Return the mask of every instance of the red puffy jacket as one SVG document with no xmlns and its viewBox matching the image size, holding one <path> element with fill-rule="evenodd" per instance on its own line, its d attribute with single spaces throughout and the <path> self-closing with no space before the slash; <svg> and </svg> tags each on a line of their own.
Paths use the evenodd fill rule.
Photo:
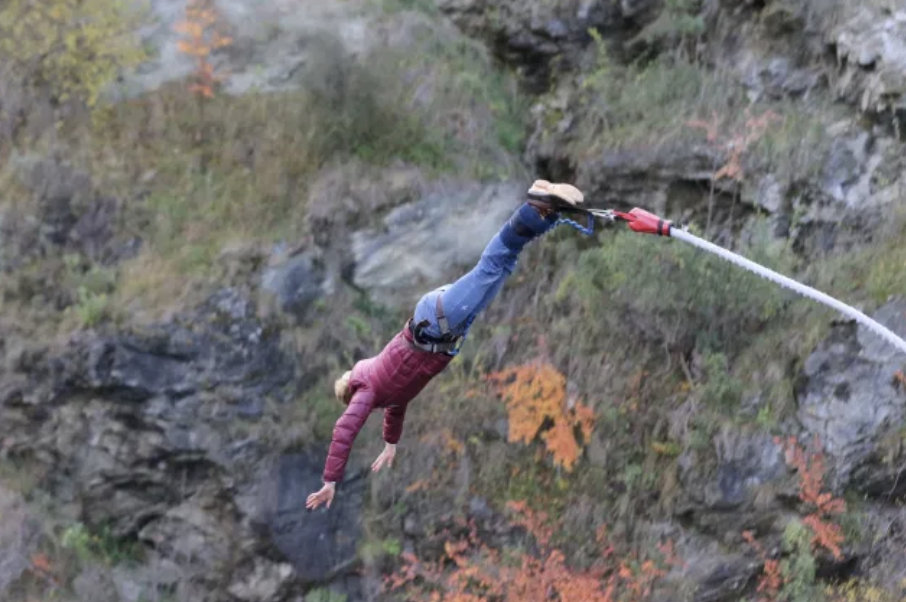
<svg viewBox="0 0 906 602">
<path fill-rule="evenodd" d="M 353 442 L 372 411 L 377 408 L 384 408 L 383 438 L 386 443 L 396 444 L 401 437 L 407 404 L 425 387 L 432 378 L 443 370 L 454 357 L 443 353 L 431 353 L 414 346 L 412 336 L 407 325 L 393 338 L 377 356 L 357 362 L 353 368 L 349 384 L 352 396 L 347 408 L 335 425 L 323 476 L 324 481 L 338 482 L 342 479 Z"/>
</svg>

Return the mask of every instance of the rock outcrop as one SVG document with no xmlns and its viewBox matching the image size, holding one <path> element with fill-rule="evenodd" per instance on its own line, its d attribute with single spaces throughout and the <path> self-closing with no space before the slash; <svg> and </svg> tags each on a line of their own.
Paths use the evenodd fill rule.
<svg viewBox="0 0 906 602">
<path fill-rule="evenodd" d="M 886 454 L 882 444 L 889 432 L 901 430 L 906 411 L 906 386 L 897 376 L 906 365 L 903 355 L 874 333 L 855 323 L 848 322 L 835 325 L 831 333 L 805 361 L 798 389 L 799 420 L 808 432 L 819 437 L 827 453 L 835 462 L 834 474 L 837 487 L 849 485 L 869 495 L 895 497 L 906 493 L 906 482 L 901 478 L 903 460 L 897 461 L 896 452 Z M 879 310 L 873 317 L 901 336 L 906 336 L 906 302 L 892 301 Z"/>
<path fill-rule="evenodd" d="M 59 351 L 33 350 L 13 363 L 19 370 L 2 374 L 0 452 L 11 458 L 26 458 L 45 469 L 41 484 L 59 500 L 77 506 L 79 516 L 91 527 L 108 526 L 114 536 L 136 538 L 150 547 L 158 561 L 177 564 L 188 582 L 205 586 L 219 600 L 278 601 L 303 585 L 346 573 L 354 566 L 362 492 L 352 465 L 341 497 L 328 514 L 306 512 L 304 497 L 319 484 L 323 449 L 313 456 L 299 451 L 315 443 L 305 424 L 291 425 L 284 418 L 319 368 L 314 358 L 289 356 L 281 349 L 278 332 L 269 323 L 256 319 L 254 305 L 235 291 L 223 290 L 202 306 L 166 324 L 120 333 L 81 332 Z"/>
</svg>

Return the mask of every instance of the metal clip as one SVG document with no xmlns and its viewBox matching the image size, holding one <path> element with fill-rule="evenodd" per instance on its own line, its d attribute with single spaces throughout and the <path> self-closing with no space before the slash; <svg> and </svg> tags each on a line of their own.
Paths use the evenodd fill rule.
<svg viewBox="0 0 906 602">
<path fill-rule="evenodd" d="M 615 217 L 613 210 L 605 209 L 588 209 L 587 211 L 593 216 L 601 219 L 605 221 L 614 222 L 616 218 Z"/>
</svg>

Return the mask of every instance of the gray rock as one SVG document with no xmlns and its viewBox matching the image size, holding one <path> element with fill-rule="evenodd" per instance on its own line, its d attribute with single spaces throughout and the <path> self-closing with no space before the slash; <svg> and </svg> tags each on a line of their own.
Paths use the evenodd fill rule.
<svg viewBox="0 0 906 602">
<path fill-rule="evenodd" d="M 321 487 L 322 464 L 303 454 L 281 456 L 275 470 L 276 488 L 275 507 L 267 514 L 267 529 L 275 546 L 293 567 L 299 580 L 304 583 L 326 581 L 351 569 L 357 563 L 357 543 L 361 534 L 360 510 L 363 497 L 363 482 L 360 475 L 348 469 L 344 481 L 338 484 L 338 494 L 330 509 L 322 507 L 312 512 L 304 508 L 307 495 Z"/>
<path fill-rule="evenodd" d="M 706 195 L 695 195 L 693 207 L 686 195 L 674 193 L 674 187 L 686 183 L 704 184 L 710 182 L 712 173 L 720 160 L 719 154 L 703 145 L 672 145 L 664 148 L 637 148 L 612 151 L 579 164 L 575 178 L 576 184 L 590 198 L 594 198 L 601 204 L 613 204 L 619 207 L 638 206 L 662 215 L 670 215 L 674 220 L 685 221 L 689 216 L 689 210 L 701 211 Z M 555 162 L 560 159 L 550 158 Z"/>
<path fill-rule="evenodd" d="M 830 334 L 805 361 L 798 390 L 799 420 L 808 431 L 819 436 L 828 455 L 835 460 L 835 484 L 841 487 L 852 481 L 856 487 L 876 490 L 886 484 L 891 487 L 896 477 L 896 468 L 883 466 L 877 457 L 878 441 L 889 427 L 901 424 L 906 414 L 906 394 L 893 376 L 904 364 L 902 356 L 879 336 L 856 324 L 847 322 L 835 325 Z M 901 336 L 906 335 L 906 301 L 893 301 L 880 309 L 873 317 Z"/>
<path fill-rule="evenodd" d="M 301 323 L 308 322 L 310 311 L 314 302 L 323 297 L 324 293 L 325 273 L 323 265 L 318 262 L 315 254 L 311 252 L 304 252 L 289 259 L 280 265 L 270 268 L 263 274 L 261 284 L 262 290 L 275 295 L 279 309 L 293 316 Z"/>
<path fill-rule="evenodd" d="M 835 45 L 838 60 L 846 65 L 837 85 L 838 92 L 863 110 L 882 112 L 894 108 L 902 108 L 906 93 L 906 9 L 882 12 L 878 5 L 853 3 L 845 5 L 850 12 L 837 19 L 838 24 L 827 32 L 827 40 Z"/>
<path fill-rule="evenodd" d="M 739 74 L 743 84 L 749 88 L 756 98 L 765 96 L 774 99 L 802 96 L 818 86 L 823 81 L 819 71 L 815 69 L 796 65 L 790 58 L 781 55 L 763 56 L 754 48 L 742 50 L 737 60 L 732 65 Z"/>
<path fill-rule="evenodd" d="M 782 482 L 787 472 L 781 449 L 768 433 L 725 427 L 715 438 L 717 453 L 717 464 L 712 468 L 706 468 L 708 462 L 688 451 L 679 459 L 680 480 L 683 490 L 682 500 L 677 509 L 679 514 L 691 517 L 699 526 L 716 533 L 739 528 L 739 524 L 765 521 L 776 508 L 773 502 L 772 489 Z"/>
<path fill-rule="evenodd" d="M 93 602 L 120 602 L 119 595 L 109 572 L 103 568 L 96 566 L 89 566 L 75 577 L 72 584 L 72 588 L 78 600 L 90 600 Z"/>
<path fill-rule="evenodd" d="M 574 0 L 553 3 L 540 1 L 526 2 L 511 0 L 490 4 L 476 0 L 434 0 L 439 9 L 467 33 L 488 42 L 510 63 L 522 68 L 530 86 L 545 88 L 550 73 L 549 68 L 555 58 L 559 61 L 558 70 L 576 64 L 583 50 L 591 40 L 587 32 L 593 27 L 606 32 L 612 30 L 624 17 L 639 18 L 641 13 L 650 12 L 657 4 L 648 0 L 625 0 L 619 3 L 591 2 L 587 0 Z"/>
<path fill-rule="evenodd" d="M 682 530 L 672 524 L 654 524 L 647 535 L 649 547 L 653 548 L 667 538 L 674 542 L 674 551 L 682 561 L 681 565 L 672 567 L 664 577 L 657 582 L 651 598 L 652 602 L 676 602 L 680 600 L 692 602 L 733 602 L 743 599 L 743 595 L 754 582 L 762 564 L 755 559 L 728 549 L 712 538 L 705 537 L 688 530 Z M 739 525 L 732 530 L 738 538 Z"/>
<path fill-rule="evenodd" d="M 272 324 L 257 319 L 254 304 L 234 289 L 222 289 L 197 308 L 176 316 L 172 321 L 116 334 L 80 332 L 59 349 L 42 351 L 16 367 L 22 372 L 4 376 L 0 397 L 0 454 L 26 454 L 54 469 L 42 487 L 57 499 L 70 501 L 80 509 L 78 518 L 92 528 L 108 524 L 113 535 L 140 540 L 154 549 L 159 567 L 178 567 L 179 572 L 156 581 L 138 571 L 116 575 L 110 586 L 116 600 L 134 598 L 138 590 L 153 592 L 175 582 L 191 596 L 197 587 L 207 591 L 215 601 L 225 600 L 229 590 L 247 600 L 281 600 L 284 583 L 318 579 L 349 570 L 355 557 L 361 497 L 354 484 L 345 484 L 341 501 L 326 515 L 304 512 L 304 498 L 318 485 L 323 456 L 293 461 L 287 475 L 269 470 L 282 455 L 286 437 L 285 404 L 296 401 L 312 380 L 299 365 L 316 372 L 324 368 L 317 361 L 289 355 L 281 346 Z M 285 568 L 266 564 L 282 553 L 301 573 L 287 576 Z M 246 573 L 233 568 L 257 566 L 264 566 Z M 334 519 L 338 516 L 345 529 L 338 529 Z"/>
<path fill-rule="evenodd" d="M 757 190 L 754 200 L 754 204 L 773 214 L 779 213 L 783 209 L 786 202 L 786 190 L 771 173 L 758 181 Z"/>
<path fill-rule="evenodd" d="M 519 183 L 509 183 L 486 185 L 474 183 L 458 183 L 439 188 L 416 202 L 397 207 L 384 218 L 380 229 L 359 230 L 352 235 L 352 249 L 355 257 L 354 282 L 369 291 L 377 301 L 388 303 L 413 303 L 422 293 L 446 283 L 445 278 L 471 268 L 493 236 L 525 198 L 525 186 Z"/>
<path fill-rule="evenodd" d="M 293 576 L 293 568 L 287 564 L 277 564 L 257 558 L 252 569 L 244 578 L 233 583 L 229 588 L 229 593 L 244 602 L 269 602 L 280 597 L 281 591 L 287 587 Z"/>
<path fill-rule="evenodd" d="M 894 207 L 901 192 L 901 155 L 893 151 L 900 145 L 892 139 L 877 137 L 846 122 L 840 122 L 829 127 L 827 133 L 833 140 L 820 171 L 814 182 L 801 187 L 795 195 L 788 193 L 789 210 L 797 216 L 792 221 L 789 233 L 797 249 L 817 249 L 821 252 L 828 252 L 834 249 L 846 249 L 864 242 L 867 235 L 884 226 L 887 221 L 887 211 Z"/>
<path fill-rule="evenodd" d="M 142 602 L 146 600 L 154 600 L 164 596 L 164 592 L 171 591 L 183 580 L 185 573 L 180 567 L 171 561 L 163 559 L 152 553 L 139 567 L 132 567 L 122 564 L 116 566 L 112 569 L 111 578 L 119 596 L 120 602 Z"/>
<path fill-rule="evenodd" d="M 326 248 L 334 246 L 342 247 L 350 231 L 366 226 L 374 215 L 379 215 L 402 204 L 414 201 L 422 196 L 426 183 L 421 171 L 416 167 L 399 163 L 380 169 L 355 161 L 350 161 L 323 169 L 311 183 L 306 220 L 314 241 L 318 246 Z"/>
<path fill-rule="evenodd" d="M 36 550 L 40 539 L 40 527 L 27 508 L 22 496 L 0 483 L 0 533 L 0 595 L 6 595 L 12 585 L 18 581 L 31 566 L 29 559 Z"/>
</svg>

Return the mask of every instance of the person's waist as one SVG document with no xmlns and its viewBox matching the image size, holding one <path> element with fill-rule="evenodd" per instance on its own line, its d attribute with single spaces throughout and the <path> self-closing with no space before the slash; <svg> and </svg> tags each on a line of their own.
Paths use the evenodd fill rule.
<svg viewBox="0 0 906 602">
<path fill-rule="evenodd" d="M 405 339 L 412 345 L 421 350 L 433 353 L 442 353 L 456 350 L 458 345 L 461 340 L 462 336 L 457 336 L 447 339 L 438 339 L 418 332 L 417 326 L 411 317 L 407 322 L 406 326 L 403 330 Z"/>
</svg>

